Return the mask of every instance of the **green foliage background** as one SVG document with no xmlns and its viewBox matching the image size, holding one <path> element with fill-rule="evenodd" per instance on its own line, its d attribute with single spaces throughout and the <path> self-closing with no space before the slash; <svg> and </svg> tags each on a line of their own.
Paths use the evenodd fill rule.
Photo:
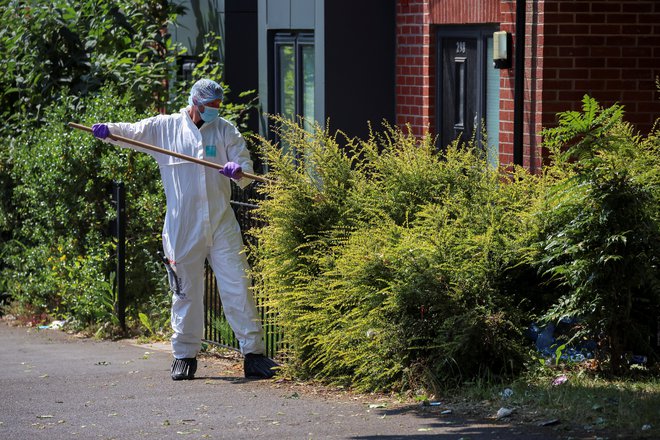
<svg viewBox="0 0 660 440">
<path fill-rule="evenodd" d="M 178 50 L 160 34 L 159 29 L 185 10 L 169 2 L 157 0 L 119 1 L 27 0 L 1 0 L 0 7 L 0 68 L 4 73 L 0 79 L 2 118 L 11 122 L 25 119 L 43 121 L 45 108 L 61 96 L 81 97 L 97 91 L 106 83 L 115 84 L 119 90 L 131 92 L 134 97 L 134 105 L 142 111 L 153 106 L 155 100 L 160 106 L 168 101 L 167 83 L 163 81 L 169 75 L 172 61 Z M 76 105 L 76 98 L 70 104 Z M 10 126 L 14 131 L 19 127 Z"/>
<path fill-rule="evenodd" d="M 79 328 L 116 323 L 113 256 L 114 246 L 108 225 L 114 215 L 109 192 L 112 180 L 124 180 L 128 187 L 130 220 L 138 222 L 129 227 L 129 291 L 133 292 L 139 308 L 164 317 L 166 301 L 153 253 L 158 240 L 163 199 L 156 168 L 148 158 L 126 152 L 114 151 L 85 134 L 72 132 L 65 124 L 70 121 L 93 123 L 105 120 L 136 120 L 169 101 L 165 80 L 178 50 L 159 34 L 159 28 L 173 19 L 182 9 L 163 1 L 143 0 L 136 2 L 112 1 L 0 1 L 0 66 L 4 73 L 0 81 L 2 115 L 5 122 L 1 128 L 0 180 L 3 196 L 0 205 L 0 292 L 38 321 L 46 319 L 45 313 L 57 318 L 67 318 Z"/>
<path fill-rule="evenodd" d="M 82 114 L 72 113 L 70 106 L 57 104 L 44 110 L 46 123 L 13 139 L 11 144 L 12 176 L 14 183 L 13 198 L 16 227 L 7 246 L 9 268 L 3 273 L 14 299 L 25 304 L 32 304 L 61 316 L 75 318 L 81 327 L 114 321 L 114 298 L 112 282 L 114 275 L 114 244 L 109 228 L 116 215 L 116 209 L 110 201 L 111 181 L 125 181 L 127 195 L 127 288 L 139 310 L 147 310 L 154 298 L 166 298 L 166 284 L 159 282 L 163 269 L 157 265 L 155 255 L 159 248 L 164 202 L 157 165 L 149 156 L 129 150 L 120 150 L 98 141 L 88 134 L 71 130 L 64 121 L 79 119 L 85 125 L 104 120 L 137 120 L 147 115 L 137 113 L 130 104 L 130 95 L 121 97 L 111 88 L 105 88 L 98 96 L 82 99 L 77 107 L 84 109 Z M 107 106 L 108 99 L 116 105 Z"/>
</svg>

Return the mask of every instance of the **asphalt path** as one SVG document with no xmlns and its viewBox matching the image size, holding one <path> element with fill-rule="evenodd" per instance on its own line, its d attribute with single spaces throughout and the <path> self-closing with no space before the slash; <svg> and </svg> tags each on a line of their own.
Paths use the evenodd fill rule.
<svg viewBox="0 0 660 440">
<path fill-rule="evenodd" d="M 201 358 L 195 381 L 172 381 L 169 376 L 171 353 L 167 345 L 140 345 L 128 340 L 104 341 L 76 337 L 59 330 L 17 327 L 0 320 L 0 439 L 180 439 L 400 439 L 411 440 L 433 438 L 447 440 L 538 440 L 568 438 L 595 438 L 563 433 L 551 427 L 519 425 L 510 420 L 471 419 L 441 407 L 421 407 L 417 404 L 399 404 L 376 397 L 322 392 L 313 387 L 277 380 L 247 380 L 243 378 L 240 359 Z"/>
</svg>

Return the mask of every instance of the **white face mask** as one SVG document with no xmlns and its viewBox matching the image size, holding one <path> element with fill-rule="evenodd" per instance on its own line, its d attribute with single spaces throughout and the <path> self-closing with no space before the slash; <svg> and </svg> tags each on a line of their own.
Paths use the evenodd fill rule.
<svg viewBox="0 0 660 440">
<path fill-rule="evenodd" d="M 203 121 L 208 123 L 216 119 L 219 115 L 219 108 L 215 108 L 206 106 L 202 106 L 204 107 L 204 111 L 199 111 L 199 107 L 198 106 L 198 110 Z"/>
</svg>

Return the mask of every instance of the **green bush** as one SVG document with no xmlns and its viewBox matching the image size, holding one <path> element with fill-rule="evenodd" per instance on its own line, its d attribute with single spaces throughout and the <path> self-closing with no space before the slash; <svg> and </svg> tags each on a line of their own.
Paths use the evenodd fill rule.
<svg viewBox="0 0 660 440">
<path fill-rule="evenodd" d="M 595 340 L 601 349 L 596 353 L 597 359 L 617 374 L 628 368 L 629 355 L 646 354 L 656 358 L 650 337 L 657 329 L 660 312 L 660 279 L 658 268 L 660 262 L 659 181 L 658 137 L 656 132 L 644 139 L 633 131 L 631 126 L 623 122 L 623 108 L 617 105 L 604 109 L 593 99 L 584 97 L 582 112 L 560 113 L 559 126 L 545 132 L 545 144 L 551 151 L 553 163 L 546 171 L 547 190 L 541 199 L 536 213 L 538 234 L 531 247 L 531 258 L 545 279 L 562 287 L 553 299 L 553 305 L 544 316 L 545 320 L 557 322 L 563 318 L 579 319 L 580 327 L 573 337 Z"/>
<path fill-rule="evenodd" d="M 7 1 L 0 3 L 0 69 L 3 73 L 0 81 L 2 112 L 4 118 L 12 123 L 10 128 L 15 129 L 22 119 L 44 121 L 45 110 L 56 98 L 71 95 L 78 97 L 97 91 L 105 84 L 114 84 L 122 90 L 131 91 L 139 108 L 148 109 L 154 100 L 162 104 L 168 100 L 166 79 L 177 51 L 159 32 L 159 28 L 183 11 L 182 7 L 158 0 L 126 1 L 87 1 L 56 0 L 29 2 Z M 5 134 L 6 126 L 0 129 L 0 133 Z"/>
<path fill-rule="evenodd" d="M 656 131 L 643 138 L 624 122 L 620 106 L 602 110 L 593 99 L 585 98 L 583 111 L 560 114 L 559 126 L 544 133 L 551 162 L 538 177 L 516 168 L 513 173 L 490 169 L 477 148 L 453 145 L 438 153 L 429 138 L 419 141 L 401 129 L 388 127 L 366 140 L 348 139 L 317 127 L 309 133 L 295 123 L 276 118 L 278 144 L 260 139 L 275 184 L 264 187 L 265 200 L 257 210 L 265 225 L 256 232 L 259 246 L 254 249 L 256 288 L 273 306 L 273 317 L 283 330 L 288 374 L 371 390 L 400 390 L 455 385 L 476 377 L 508 377 L 533 364 L 532 343 L 525 335 L 531 322 L 557 322 L 568 317 L 580 320 L 571 342 L 588 338 L 599 342 L 596 366 L 623 373 L 630 354 L 648 354 L 652 361 L 657 355 L 649 342 L 660 311 L 660 285 L 658 278 L 660 167 L 660 145 Z"/>
<path fill-rule="evenodd" d="M 497 289 L 518 248 L 523 244 L 526 201 L 535 194 L 534 177 L 520 172 L 505 185 L 498 171 L 489 169 L 484 159 L 473 149 L 463 149 L 454 144 L 438 154 L 429 138 L 421 142 L 399 129 L 387 127 L 382 135 L 373 135 L 367 141 L 341 139 L 347 146 L 340 146 L 341 135 L 317 128 L 312 135 L 295 124 L 280 120 L 279 137 L 298 155 L 283 154 L 277 146 L 263 140 L 264 153 L 277 183 L 264 188 L 268 196 L 258 209 L 266 225 L 257 232 L 259 243 L 255 273 L 258 289 L 272 300 L 290 355 L 290 373 L 372 390 L 400 389 L 453 384 L 474 376 L 511 374 L 522 368 L 526 351 L 522 334 L 524 316 L 509 297 Z"/>
<path fill-rule="evenodd" d="M 101 142 L 86 133 L 70 129 L 65 123 L 80 119 L 80 114 L 71 112 L 71 106 L 63 101 L 45 110 L 46 122 L 43 126 L 14 139 L 10 148 L 12 166 L 14 215 L 18 226 L 5 250 L 6 265 L 2 275 L 8 284 L 7 289 L 16 301 L 34 305 L 63 317 L 75 318 L 82 326 L 110 321 L 113 313 L 114 243 L 109 227 L 116 215 L 110 193 L 112 181 L 122 181 L 126 184 L 127 210 L 127 290 L 139 310 L 154 296 L 165 295 L 166 284 L 161 283 L 163 273 L 155 253 L 160 247 L 160 233 L 165 202 L 157 166 L 151 157 L 128 149 L 120 149 Z M 105 120 L 136 120 L 147 115 L 136 113 L 131 104 L 132 95 L 120 96 L 107 87 L 97 96 L 81 100 L 84 117 L 79 121 L 86 125 Z"/>
</svg>

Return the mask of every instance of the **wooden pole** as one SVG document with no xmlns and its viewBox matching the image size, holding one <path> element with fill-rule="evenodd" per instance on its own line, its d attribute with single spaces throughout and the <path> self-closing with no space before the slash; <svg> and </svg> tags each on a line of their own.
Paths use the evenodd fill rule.
<svg viewBox="0 0 660 440">
<path fill-rule="evenodd" d="M 165 149 L 118 135 L 110 134 L 108 137 L 113 140 L 124 142 L 140 148 L 179 158 L 183 160 L 220 170 L 224 168 L 222 165 L 190 156 Z M 243 176 L 253 180 L 265 183 L 274 183 L 273 181 L 264 177 L 245 172 L 243 172 Z M 67 126 L 92 133 L 92 128 L 87 126 L 71 122 L 69 122 Z"/>
</svg>

